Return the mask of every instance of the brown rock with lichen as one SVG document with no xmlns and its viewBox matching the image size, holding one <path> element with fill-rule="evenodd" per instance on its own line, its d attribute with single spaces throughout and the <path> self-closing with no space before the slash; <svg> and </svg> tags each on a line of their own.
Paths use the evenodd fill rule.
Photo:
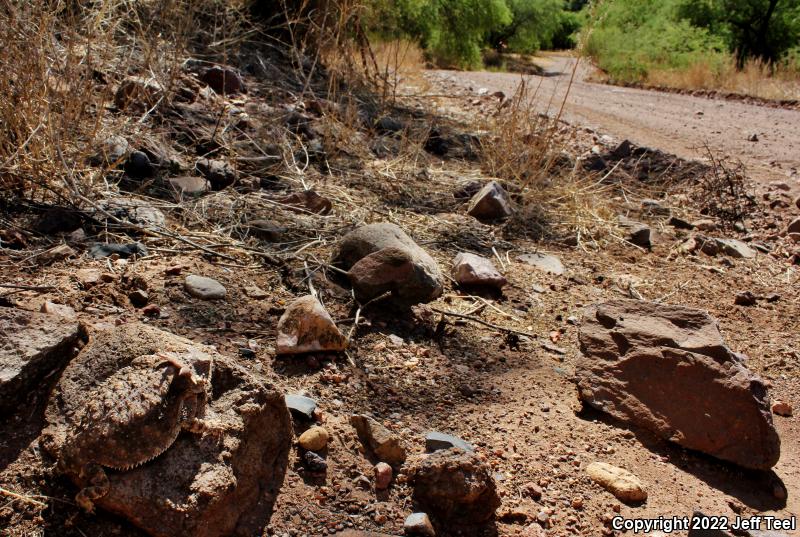
<svg viewBox="0 0 800 537">
<path fill-rule="evenodd" d="M 469 526 L 488 522 L 493 518 L 496 510 L 501 504 L 491 470 L 474 452 L 465 452 L 457 448 L 449 448 L 425 457 L 412 466 L 409 471 L 409 480 L 413 487 L 414 500 L 430 514 L 447 525 L 462 525 Z"/>
<path fill-rule="evenodd" d="M 347 234 L 338 244 L 332 260 L 332 264 L 347 271 L 356 296 L 362 303 L 390 291 L 396 302 L 408 305 L 432 301 L 442 295 L 444 279 L 436 261 L 400 228 L 393 223 L 377 223 L 363 226 Z"/>
</svg>

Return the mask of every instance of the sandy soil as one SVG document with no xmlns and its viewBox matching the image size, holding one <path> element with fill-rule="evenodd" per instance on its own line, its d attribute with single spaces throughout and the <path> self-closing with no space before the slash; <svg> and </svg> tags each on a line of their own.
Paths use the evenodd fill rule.
<svg viewBox="0 0 800 537">
<path fill-rule="evenodd" d="M 485 87 L 489 92 L 502 91 L 510 96 L 515 92 L 521 80 L 525 80 L 531 90 L 538 88 L 535 100 L 537 110 L 551 114 L 557 113 L 569 89 L 562 117 L 571 123 L 592 127 L 621 139 L 628 139 L 641 145 L 655 147 L 685 158 L 705 158 L 705 144 L 718 155 L 743 160 L 753 178 L 765 181 L 791 178 L 795 190 L 800 187 L 800 111 L 774 108 L 733 101 L 606 85 L 586 81 L 592 69 L 581 60 L 570 87 L 575 58 L 549 56 L 538 59 L 545 69 L 545 76 L 522 75 L 511 73 L 434 71 L 436 76 L 455 87 L 472 87 L 475 92 Z M 757 134 L 758 142 L 747 141 L 751 134 Z"/>
</svg>

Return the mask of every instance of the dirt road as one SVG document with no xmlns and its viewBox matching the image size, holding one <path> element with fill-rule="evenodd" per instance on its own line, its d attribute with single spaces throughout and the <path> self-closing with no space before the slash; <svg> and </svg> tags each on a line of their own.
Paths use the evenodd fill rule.
<svg viewBox="0 0 800 537">
<path fill-rule="evenodd" d="M 569 88 L 563 118 L 573 124 L 590 127 L 619 139 L 629 139 L 635 143 L 664 150 L 684 158 L 704 158 L 706 143 L 718 155 L 742 160 L 753 178 L 763 181 L 786 180 L 797 190 L 800 185 L 800 111 L 773 108 L 740 102 L 605 85 L 586 81 L 591 68 L 582 60 L 569 87 L 575 59 L 556 56 L 541 59 L 546 76 L 530 76 L 510 73 L 435 71 L 445 84 L 472 88 L 477 92 L 483 87 L 492 92 L 500 90 L 511 96 L 524 78 L 533 92 L 537 88 L 536 107 L 541 112 L 556 114 Z M 758 141 L 748 141 L 751 134 L 757 134 Z"/>
</svg>

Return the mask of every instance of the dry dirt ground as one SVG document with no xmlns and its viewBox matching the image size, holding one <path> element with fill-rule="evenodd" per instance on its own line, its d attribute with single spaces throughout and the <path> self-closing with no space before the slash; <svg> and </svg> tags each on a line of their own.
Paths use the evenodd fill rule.
<svg viewBox="0 0 800 537">
<path fill-rule="evenodd" d="M 715 153 L 743 160 L 754 178 L 767 181 L 793 179 L 795 189 L 799 189 L 800 173 L 800 110 L 775 108 L 735 101 L 700 97 L 594 83 L 587 80 L 593 69 L 581 59 L 570 86 L 576 59 L 552 54 L 535 60 L 544 68 L 545 76 L 530 76 L 511 73 L 437 71 L 438 77 L 454 87 L 479 89 L 486 88 L 489 92 L 502 91 L 509 95 L 513 94 L 522 79 L 536 92 L 535 103 L 539 111 L 551 114 L 556 113 L 567 95 L 562 117 L 573 124 L 586 125 L 619 138 L 627 138 L 641 145 L 655 147 L 687 159 L 706 157 L 705 146 L 709 146 Z M 759 141 L 753 142 L 747 139 L 755 133 Z"/>
<path fill-rule="evenodd" d="M 772 473 L 747 471 L 672 445 L 641 430 L 627 428 L 580 406 L 572 379 L 578 348 L 576 322 L 585 306 L 614 298 L 635 296 L 705 309 L 719 319 L 722 332 L 733 350 L 749 355 L 749 367 L 772 383 L 772 396 L 800 408 L 800 299 L 798 270 L 785 257 L 760 254 L 752 260 L 677 254 L 675 248 L 686 235 L 657 218 L 637 214 L 635 199 L 628 199 L 628 212 L 651 223 L 655 234 L 652 252 L 613 240 L 578 247 L 526 239 L 511 226 L 485 226 L 467 217 L 450 193 L 481 172 L 468 162 L 418 156 L 411 173 L 392 177 L 388 159 L 376 157 L 352 171 L 331 160 L 332 175 L 308 172 L 305 182 L 334 202 L 329 216 L 300 215 L 256 201 L 275 196 L 271 192 L 213 193 L 191 207 L 149 199 L 168 213 L 170 225 L 204 244 L 229 242 L 223 235 L 241 215 L 286 219 L 292 240 L 276 245 L 248 239 L 247 244 L 287 260 L 278 268 L 238 248 L 223 249 L 238 261 L 218 260 L 183 244 L 143 237 L 152 255 L 129 263 L 76 257 L 45 268 L 7 252 L 0 253 L 3 283 L 53 286 L 56 290 L 15 292 L 6 299 L 36 311 L 46 299 L 72 306 L 82 321 L 101 328 L 136 319 L 216 347 L 232 357 L 244 346 L 255 350 L 255 356 L 239 361 L 288 392 L 305 391 L 319 402 L 322 423 L 331 433 L 327 476 L 315 479 L 304 472 L 295 452 L 266 535 L 328 535 L 351 526 L 401 536 L 403 519 L 412 511 L 411 494 L 401 475 L 386 494 L 371 489 L 372 465 L 362 454 L 348 419 L 352 413 L 371 413 L 403 438 L 413 455 L 424 452 L 424 433 L 432 429 L 456 434 L 472 443 L 493 469 L 503 502 L 497 522 L 480 531 L 485 535 L 609 535 L 607 520 L 617 512 L 626 517 L 688 516 L 697 509 L 716 515 L 771 513 L 781 517 L 800 516 L 800 423 L 797 418 L 774 417 L 782 442 L 782 457 Z M 324 264 L 336 239 L 355 224 L 385 220 L 398 222 L 448 271 L 454 256 L 464 250 L 491 256 L 494 245 L 509 283 L 503 295 L 476 298 L 450 285 L 440 300 L 402 313 L 377 305 L 366 311 L 347 357 L 337 355 L 279 359 L 274 352 L 276 322 L 291 298 L 308 293 L 309 278 L 345 334 L 352 327 L 354 309 L 349 294 L 328 279 Z M 123 520 L 104 513 L 86 515 L 73 503 L 74 487 L 56 474 L 37 443 L 49 383 L 28 398 L 22 409 L 0 423 L 0 487 L 31 496 L 45 506 L 9 497 L 0 498 L 0 527 L 3 535 L 138 536 L 142 534 Z M 761 149 L 780 144 L 782 166 L 797 165 L 796 112 L 740 107 L 747 113 L 783 122 L 782 141 L 774 124 L 735 116 L 738 105 L 578 83 L 573 91 L 584 103 L 603 96 L 630 103 L 605 119 L 595 106 L 586 118 L 620 138 L 642 136 L 642 142 L 687 155 L 697 140 L 682 140 L 677 130 L 684 122 L 704 131 L 736 129 L 728 138 L 739 140 L 757 124 L 763 124 L 765 142 L 748 147 L 747 158 L 758 160 Z M 627 468 L 644 482 L 650 497 L 642 506 L 625 506 L 587 478 L 584 467 L 595 460 Z M 229 290 L 225 300 L 204 303 L 183 291 L 183 274 L 200 274 L 218 279 Z M 568 272 L 561 276 L 547 275 L 515 260 L 520 253 L 550 252 L 562 258 Z M 795 207 L 771 210 L 761 201 L 750 240 L 760 240 L 774 232 L 761 223 L 776 218 L 781 225 L 799 213 Z M 469 313 L 496 325 L 532 333 L 535 338 L 508 338 L 495 329 L 437 314 L 430 308 Z M 143 281 L 161 314 L 155 319 L 145 315 L 126 298 L 132 281 Z M 510 92 L 515 75 L 446 74 L 464 84 L 469 80 Z M 687 220 L 699 219 L 697 207 L 678 196 L 661 201 Z M 744 290 L 780 298 L 748 307 L 733 305 L 735 293 Z M 84 290 L 75 271 L 88 268 L 108 273 L 108 281 Z M 445 100 L 449 109 L 471 114 L 470 92 Z M 598 138 L 584 132 L 575 149 L 587 150 Z M 657 115 L 670 116 L 670 127 L 646 128 Z M 580 120 L 583 108 L 569 104 L 567 119 Z M 245 289 L 257 284 L 268 298 L 252 298 Z M 726 118 L 716 127 L 708 125 L 716 114 Z M 747 233 L 728 230 L 723 233 L 743 239 Z M 439 528 L 439 536 L 456 535 L 448 528 Z M 286 190 L 300 188 L 296 182 L 283 185 Z M 185 216 L 203 213 L 203 222 Z M 166 269 L 180 265 L 182 276 Z M 700 118 L 694 114 L 699 107 L 708 111 Z"/>
</svg>

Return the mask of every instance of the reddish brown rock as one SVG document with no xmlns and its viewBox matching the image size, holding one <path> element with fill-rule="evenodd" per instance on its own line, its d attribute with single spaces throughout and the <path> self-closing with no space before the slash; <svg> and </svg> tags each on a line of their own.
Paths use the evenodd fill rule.
<svg viewBox="0 0 800 537">
<path fill-rule="evenodd" d="M 777 415 L 785 417 L 791 417 L 793 414 L 793 409 L 791 404 L 787 402 L 781 401 L 776 401 L 772 406 L 772 412 Z"/>
<path fill-rule="evenodd" d="M 800 217 L 799 217 L 797 218 L 796 218 L 788 224 L 787 229 L 787 233 L 800 233 Z"/>
<path fill-rule="evenodd" d="M 363 258 L 353 265 L 348 273 L 352 285 L 357 299 L 361 302 L 365 302 L 387 292 L 399 292 L 408 281 L 414 276 L 414 261 L 407 251 L 397 248 L 384 248 Z"/>
<path fill-rule="evenodd" d="M 346 340 L 320 302 L 312 294 L 297 299 L 290 304 L 278 322 L 278 334 L 276 348 L 277 354 L 298 354 L 310 352 L 335 352 L 344 350 L 347 345 Z"/>
<path fill-rule="evenodd" d="M 501 185 L 495 181 L 489 181 L 478 193 L 474 195 L 469 204 L 466 212 L 479 220 L 490 221 L 506 218 L 512 214 L 512 210 L 508 195 Z"/>
<path fill-rule="evenodd" d="M 746 368 L 739 357 L 725 345 L 716 321 L 705 312 L 685 307 L 630 300 L 618 300 L 587 308 L 579 335 L 582 355 L 576 366 L 576 376 L 580 397 L 588 404 L 622 421 L 646 428 L 665 438 L 681 445 L 749 468 L 768 469 L 776 464 L 780 455 L 780 440 L 773 424 L 766 387 L 761 379 Z"/>
<path fill-rule="evenodd" d="M 496 268 L 490 259 L 470 253 L 462 253 L 457 254 L 453 261 L 453 265 L 452 274 L 457 283 L 461 285 L 477 285 L 501 288 L 507 284 L 507 280 Z"/>
<path fill-rule="evenodd" d="M 359 439 L 366 449 L 370 451 L 372 455 L 380 461 L 397 466 L 402 465 L 406 459 L 406 450 L 400 438 L 394 434 L 381 424 L 375 420 L 365 415 L 352 415 L 350 421 L 352 426 L 356 429 Z"/>
<path fill-rule="evenodd" d="M 455 448 L 436 452 L 426 457 L 412 466 L 409 471 L 409 480 L 413 487 L 413 499 L 426 511 L 444 524 L 470 526 L 487 522 L 492 519 L 501 502 L 498 496 L 490 467 L 479 459 L 477 454 Z"/>
<path fill-rule="evenodd" d="M 229 67 L 214 66 L 206 70 L 200 78 L 206 84 L 217 93 L 223 95 L 235 94 L 246 91 L 244 83 L 242 79 L 236 71 Z"/>
<path fill-rule="evenodd" d="M 393 471 L 391 466 L 384 462 L 380 462 L 374 466 L 375 486 L 376 490 L 384 490 L 388 488 L 391 482 L 393 475 Z"/>
<path fill-rule="evenodd" d="M 349 233 L 341 240 L 333 257 L 332 264 L 348 271 L 348 275 L 357 298 L 363 302 L 390 291 L 397 302 L 408 304 L 428 302 L 442 295 L 444 280 L 436 261 L 395 224 L 387 223 L 377 223 L 364 226 Z"/>
</svg>

